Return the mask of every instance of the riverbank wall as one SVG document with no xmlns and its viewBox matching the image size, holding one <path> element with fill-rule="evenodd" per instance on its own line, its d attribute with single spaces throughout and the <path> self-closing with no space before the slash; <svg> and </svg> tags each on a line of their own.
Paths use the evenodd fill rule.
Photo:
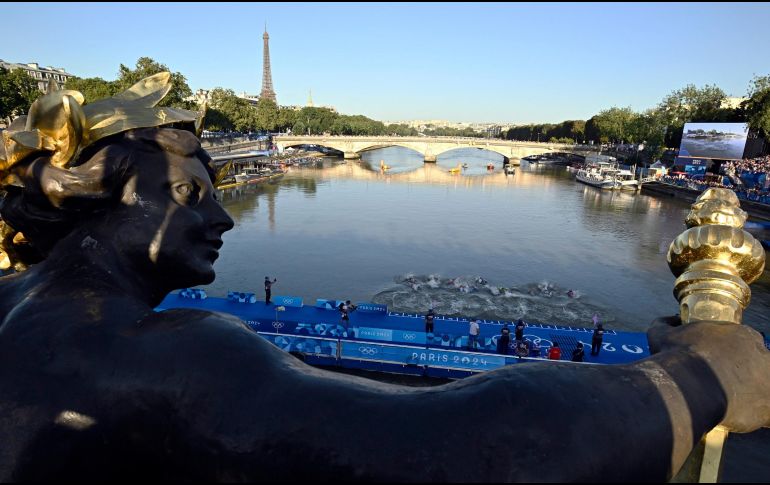
<svg viewBox="0 0 770 485">
<path fill-rule="evenodd" d="M 674 197 L 682 199 L 689 202 L 694 202 L 698 196 L 703 192 L 685 187 L 680 187 L 659 182 L 649 182 L 642 184 L 641 193 L 646 195 Z M 770 221 L 770 206 L 756 202 L 740 199 L 741 208 L 747 212 L 750 217 L 765 221 Z"/>
</svg>

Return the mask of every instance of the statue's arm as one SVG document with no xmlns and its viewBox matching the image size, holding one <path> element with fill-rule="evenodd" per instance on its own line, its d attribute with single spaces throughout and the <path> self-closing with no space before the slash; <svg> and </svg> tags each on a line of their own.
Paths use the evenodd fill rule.
<svg viewBox="0 0 770 485">
<path fill-rule="evenodd" d="M 229 456 L 231 465 L 249 477 L 325 479 L 341 478 L 432 481 L 635 480 L 664 480 L 676 472 L 699 437 L 723 420 L 736 397 L 708 361 L 694 351 L 674 347 L 633 365 L 609 366 L 544 363 L 515 365 L 442 386 L 424 389 L 395 386 L 314 369 L 276 348 L 248 330 L 229 329 L 207 339 L 212 361 L 200 371 L 198 392 L 185 394 L 194 401 L 206 400 L 205 407 L 182 402 L 183 411 L 193 413 L 196 432 L 217 444 L 219 453 Z"/>
</svg>

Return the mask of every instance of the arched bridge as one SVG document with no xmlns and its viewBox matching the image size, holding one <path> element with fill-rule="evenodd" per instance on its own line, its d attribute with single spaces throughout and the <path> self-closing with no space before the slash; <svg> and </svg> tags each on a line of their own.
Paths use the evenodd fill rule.
<svg viewBox="0 0 770 485">
<path fill-rule="evenodd" d="M 316 145 L 334 149 L 343 152 L 346 159 L 355 159 L 360 158 L 360 153 L 370 150 L 394 146 L 405 147 L 421 153 L 424 157 L 425 162 L 435 162 L 437 157 L 443 153 L 460 148 L 475 148 L 487 150 L 501 154 L 515 164 L 523 157 L 531 155 L 539 155 L 555 152 L 584 153 L 595 149 L 594 147 L 553 143 L 526 142 L 491 139 L 448 137 L 349 136 L 307 136 L 279 135 L 274 138 L 274 143 L 280 150 L 301 145 Z"/>
</svg>

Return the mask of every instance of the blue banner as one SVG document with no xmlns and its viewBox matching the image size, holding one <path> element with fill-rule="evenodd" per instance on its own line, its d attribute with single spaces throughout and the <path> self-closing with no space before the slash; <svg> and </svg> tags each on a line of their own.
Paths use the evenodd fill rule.
<svg viewBox="0 0 770 485">
<path fill-rule="evenodd" d="M 377 340 L 387 342 L 395 342 L 409 344 L 426 344 L 426 338 L 424 332 L 393 329 L 387 329 L 367 327 L 359 327 L 355 329 L 355 336 L 360 339 Z"/>
<path fill-rule="evenodd" d="M 357 359 L 406 365 L 410 364 L 440 368 L 455 369 L 473 371 L 482 371 L 495 369 L 505 365 L 505 357 L 497 355 L 480 354 L 467 352 L 441 350 L 432 348 L 428 349 L 417 347 L 389 345 L 362 342 L 342 341 L 340 358 Z"/>
<path fill-rule="evenodd" d="M 185 288 L 179 292 L 179 296 L 183 298 L 198 299 L 206 299 L 207 297 L 205 290 L 201 289 L 193 288 Z"/>
<path fill-rule="evenodd" d="M 336 310 L 340 304 L 344 301 L 338 300 L 317 299 L 315 307 L 320 308 Z"/>
<path fill-rule="evenodd" d="M 289 352 L 297 352 L 319 356 L 326 356 L 336 358 L 336 341 L 316 338 L 309 338 L 278 334 L 267 334 L 259 333 L 259 335 L 283 350 Z"/>
<path fill-rule="evenodd" d="M 447 368 L 474 371 L 482 371 L 491 370 L 505 366 L 505 357 L 499 355 L 489 354 L 480 354 L 468 352 L 452 351 L 447 351 L 432 348 L 413 352 L 412 357 L 415 363 L 432 367 Z"/>
<path fill-rule="evenodd" d="M 303 307 L 303 301 L 301 297 L 293 296 L 274 296 L 272 299 L 273 303 L 278 306 L 293 307 Z"/>
<path fill-rule="evenodd" d="M 372 303 L 365 302 L 361 302 L 356 304 L 358 312 L 375 313 L 380 313 L 386 316 L 387 312 L 387 305 L 376 304 Z"/>
<path fill-rule="evenodd" d="M 246 292 L 228 291 L 227 298 L 230 301 L 244 303 L 250 303 L 252 304 L 256 302 L 256 297 L 254 293 Z"/>
<path fill-rule="evenodd" d="M 358 327 L 356 330 L 356 337 L 363 339 L 384 341 L 389 342 L 393 342 L 393 330 L 391 329 L 376 328 L 364 327 Z"/>
</svg>

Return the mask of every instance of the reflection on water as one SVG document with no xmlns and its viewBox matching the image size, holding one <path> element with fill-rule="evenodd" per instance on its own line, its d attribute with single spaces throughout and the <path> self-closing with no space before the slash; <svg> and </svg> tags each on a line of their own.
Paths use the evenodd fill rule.
<svg viewBox="0 0 770 485">
<path fill-rule="evenodd" d="M 513 176 L 502 173 L 502 156 L 473 149 L 455 150 L 439 157 L 437 164 L 424 164 L 421 155 L 401 147 L 366 152 L 360 161 L 323 160 L 314 166 L 295 168 L 274 183 L 223 191 L 222 202 L 236 222 L 236 228 L 224 235 L 225 245 L 217 265 L 217 280 L 207 288 L 212 295 L 224 295 L 227 290 L 259 291 L 265 275 L 278 277 L 273 294 L 302 296 L 311 306 L 317 297 L 385 302 L 396 311 L 424 311 L 433 304 L 439 313 L 584 325 L 590 326 L 593 312 L 615 329 L 644 330 L 654 317 L 678 312 L 672 293 L 674 279 L 665 261 L 669 244 L 685 227 L 683 222 L 690 205 L 680 200 L 613 191 L 602 191 L 576 182 L 564 168 L 521 165 Z M 753 288 L 752 303 L 745 316 L 746 322 L 765 331 L 770 329 L 765 313 L 770 309 L 770 283 L 766 274 Z M 469 166 L 457 174 L 448 170 L 463 162 Z M 392 168 L 380 171 L 380 160 Z M 579 298 L 565 296 L 569 289 Z M 474 283 L 479 276 L 485 284 Z M 486 170 L 491 161 L 495 170 Z"/>
<path fill-rule="evenodd" d="M 684 137 L 682 141 L 682 148 L 691 156 L 724 159 L 742 159 L 746 141 L 745 135 L 737 138 L 715 138 L 701 139 Z"/>
</svg>

